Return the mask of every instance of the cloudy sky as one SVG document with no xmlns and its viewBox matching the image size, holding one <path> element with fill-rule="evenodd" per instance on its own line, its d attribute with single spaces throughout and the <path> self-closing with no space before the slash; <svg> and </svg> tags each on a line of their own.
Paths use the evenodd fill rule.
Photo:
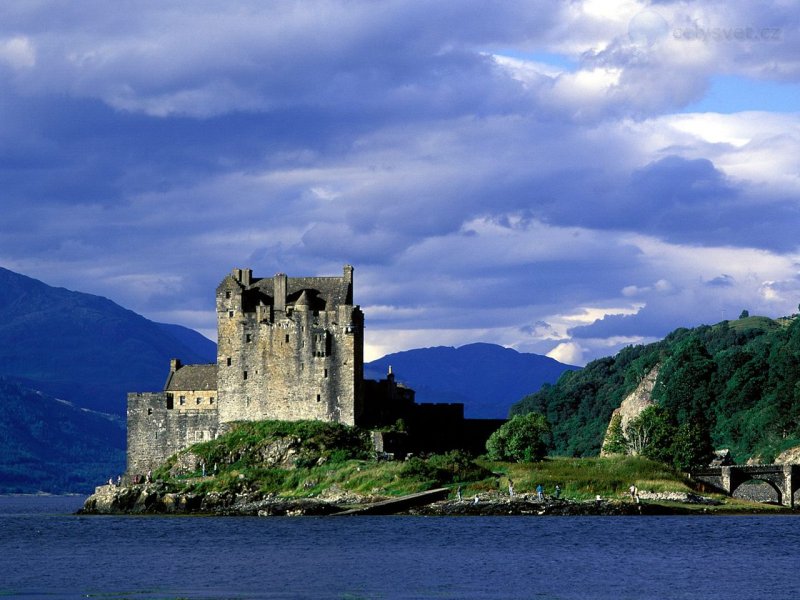
<svg viewBox="0 0 800 600">
<path fill-rule="evenodd" d="M 0 7 L 0 265 L 58 286 L 103 295 L 154 320 L 184 324 L 215 336 L 214 287 L 232 267 L 253 267 L 256 276 L 339 275 L 344 262 L 355 265 L 356 298 L 367 316 L 367 359 L 407 348 L 488 341 L 578 364 L 686 326 L 737 317 L 742 309 L 774 317 L 798 312 L 800 283 L 800 8 L 795 1 L 653 2 L 597 0 L 462 2 L 400 1 L 244 2 L 6 1 Z"/>
</svg>

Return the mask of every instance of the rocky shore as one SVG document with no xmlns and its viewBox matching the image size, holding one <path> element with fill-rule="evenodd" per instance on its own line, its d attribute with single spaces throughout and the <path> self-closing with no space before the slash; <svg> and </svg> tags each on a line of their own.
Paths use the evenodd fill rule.
<svg viewBox="0 0 800 600">
<path fill-rule="evenodd" d="M 241 516 L 312 516 L 331 515 L 361 506 L 366 506 L 384 499 L 377 497 L 364 497 L 335 490 L 317 498 L 284 498 L 256 491 L 191 494 L 170 492 L 162 482 L 125 486 L 101 485 L 85 502 L 79 514 L 134 514 Z M 647 499 L 637 503 L 624 499 L 602 499 L 598 501 L 580 501 L 550 498 L 539 501 L 535 495 L 519 495 L 512 498 L 499 494 L 493 494 L 469 500 L 444 500 L 405 509 L 394 514 L 404 514 L 430 516 L 492 516 L 515 515 L 545 516 L 679 514 L 698 511 L 688 508 L 689 504 L 714 504 L 718 502 L 700 496 L 672 493 L 668 494 L 643 494 Z M 671 502 L 668 507 L 659 502 Z M 675 503 L 688 505 L 684 509 Z"/>
</svg>

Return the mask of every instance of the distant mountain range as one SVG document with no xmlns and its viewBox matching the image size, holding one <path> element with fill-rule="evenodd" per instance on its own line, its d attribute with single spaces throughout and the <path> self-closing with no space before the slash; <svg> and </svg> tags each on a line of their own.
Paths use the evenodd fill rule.
<svg viewBox="0 0 800 600">
<path fill-rule="evenodd" d="M 540 389 L 543 384 L 556 382 L 563 372 L 579 368 L 574 366 L 566 365 L 548 357 L 529 353 L 520 353 L 512 349 L 488 343 L 475 343 L 456 348 L 443 346 L 411 350 L 388 355 L 365 365 L 365 377 L 377 379 L 385 377 L 390 365 L 397 379 L 415 390 L 417 402 L 426 403 L 456 402 L 465 404 L 465 415 L 470 418 L 506 418 L 511 405 L 532 392 Z"/>
<path fill-rule="evenodd" d="M 125 416 L 127 391 L 161 390 L 168 375 L 170 358 L 178 358 L 187 363 L 207 363 L 216 361 L 216 345 L 195 331 L 180 326 L 155 323 L 102 297 L 49 286 L 37 280 L 0 268 L 0 493 L 45 491 L 54 492 L 84 492 L 125 468 Z"/>
<path fill-rule="evenodd" d="M 102 297 L 49 286 L 37 280 L 0 268 L 0 375 L 12 378 L 28 387 L 71 402 L 80 407 L 123 416 L 126 409 L 126 394 L 130 391 L 154 391 L 162 388 L 168 374 L 170 358 L 179 358 L 186 363 L 216 362 L 216 345 L 198 333 L 185 327 L 155 323 Z"/>
</svg>

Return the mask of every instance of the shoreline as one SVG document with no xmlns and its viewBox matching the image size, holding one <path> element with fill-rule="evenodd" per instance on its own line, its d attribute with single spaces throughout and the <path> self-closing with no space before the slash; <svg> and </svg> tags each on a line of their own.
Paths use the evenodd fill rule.
<svg viewBox="0 0 800 600">
<path fill-rule="evenodd" d="M 644 516 L 785 515 L 800 514 L 798 510 L 771 505 L 759 506 L 731 506 L 721 502 L 701 497 L 693 496 L 684 501 L 645 500 L 638 503 L 625 499 L 582 500 L 546 498 L 542 501 L 524 494 L 513 498 L 501 495 L 489 495 L 476 501 L 447 499 L 406 507 L 401 510 L 371 511 L 370 507 L 375 506 L 388 498 L 364 498 L 348 495 L 339 497 L 293 498 L 255 492 L 238 493 L 230 492 L 195 494 L 169 492 L 162 483 L 125 486 L 99 486 L 76 513 L 82 515 L 178 515 L 211 516 L 337 516 L 341 513 L 361 510 L 383 515 L 440 516 Z"/>
</svg>

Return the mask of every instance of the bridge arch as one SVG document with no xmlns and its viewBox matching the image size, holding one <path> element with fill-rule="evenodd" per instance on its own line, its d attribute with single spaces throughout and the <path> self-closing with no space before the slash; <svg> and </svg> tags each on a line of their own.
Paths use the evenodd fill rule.
<svg viewBox="0 0 800 600">
<path fill-rule="evenodd" d="M 744 465 L 739 466 L 710 467 L 696 471 L 693 475 L 696 481 L 707 484 L 729 495 L 733 494 L 743 483 L 753 480 L 764 481 L 777 492 L 780 505 L 794 507 L 794 495 L 800 486 L 800 465 Z"/>
<path fill-rule="evenodd" d="M 785 492 L 782 488 L 783 486 L 778 484 L 771 478 L 758 476 L 754 476 L 738 482 L 734 485 L 732 485 L 729 495 L 735 497 L 745 484 L 755 483 L 757 482 L 765 484 L 777 495 L 777 504 L 782 504 L 785 496 Z M 740 495 L 740 497 L 746 500 L 753 500 L 754 498 Z M 767 502 L 767 499 L 759 499 L 757 494 L 755 500 L 761 502 Z"/>
</svg>

